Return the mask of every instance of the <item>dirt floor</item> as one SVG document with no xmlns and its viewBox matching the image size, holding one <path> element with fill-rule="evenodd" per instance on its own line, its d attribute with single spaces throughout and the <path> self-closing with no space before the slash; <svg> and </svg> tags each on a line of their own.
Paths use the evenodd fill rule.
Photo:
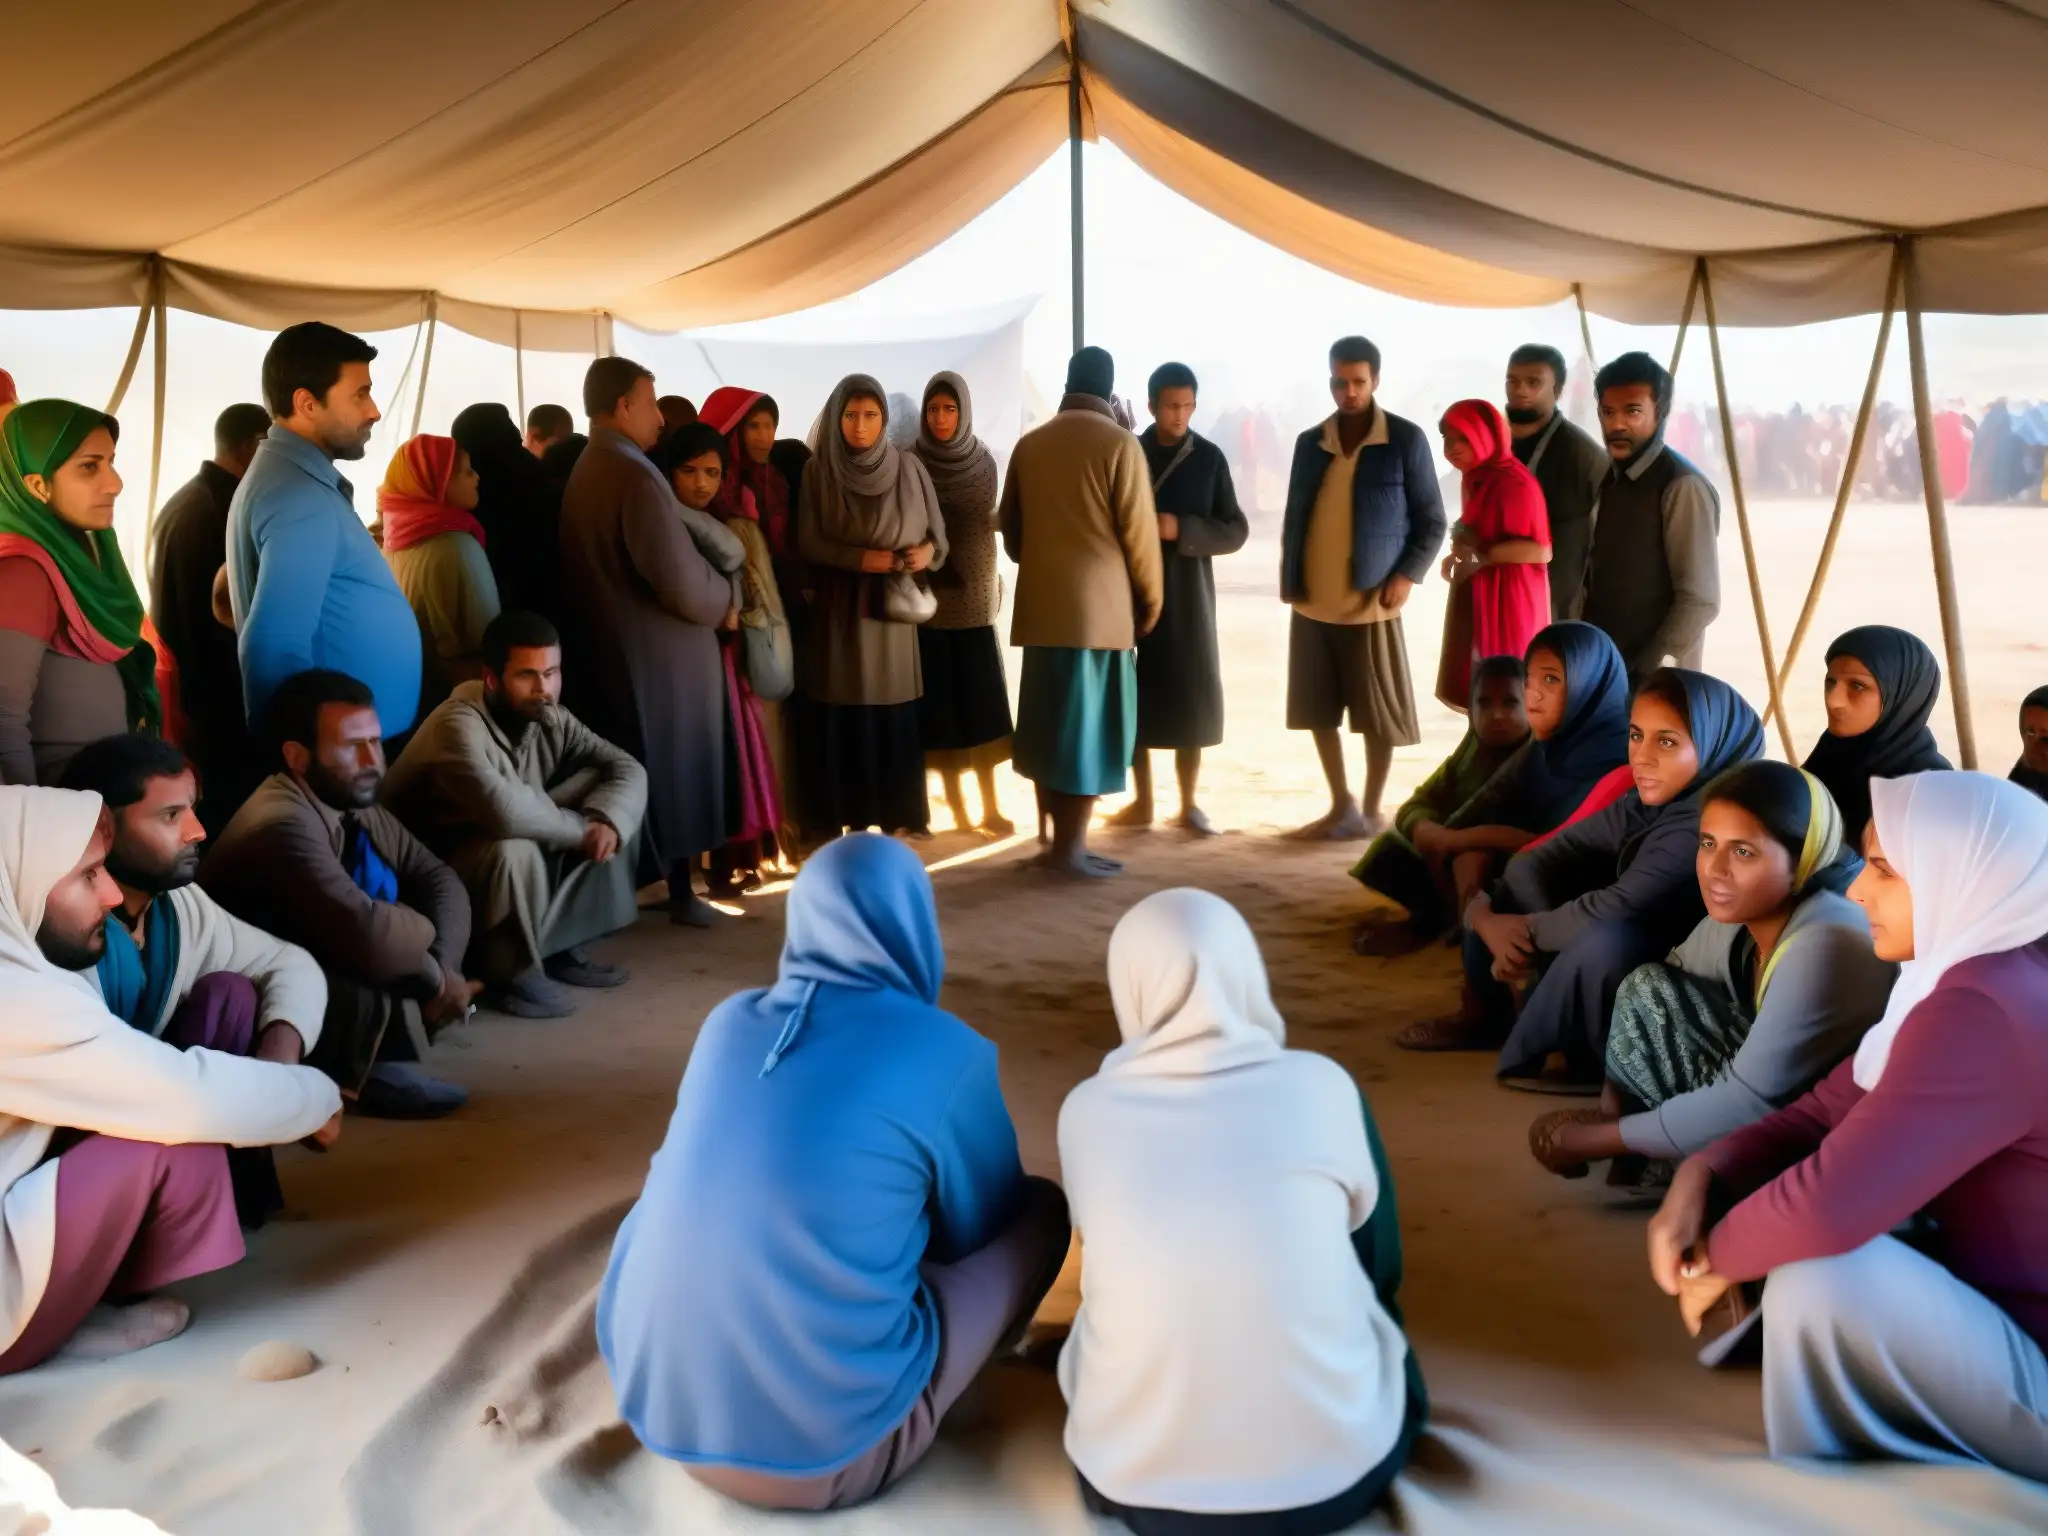
<svg viewBox="0 0 2048 1536">
<path fill-rule="evenodd" d="M 293 1217 L 256 1235 L 248 1263 L 179 1288 L 196 1312 L 187 1336 L 122 1362 L 52 1366 L 0 1384 L 0 1436 L 50 1470 L 73 1504 L 135 1508 L 178 1534 L 720 1531 L 1073 1532 L 1088 1530 L 1060 1447 L 1061 1407 L 1050 1376 L 1016 1366 L 991 1374 L 976 1412 L 948 1426 L 928 1466 L 875 1508 L 817 1520 L 760 1516 L 721 1502 L 636 1445 L 617 1422 L 589 1332 L 589 1306 L 613 1230 L 660 1139 L 699 1020 L 720 997 L 772 975 L 783 901 L 771 890 L 714 934 L 678 932 L 652 914 L 605 946 L 636 978 L 567 1021 L 531 1024 L 484 1013 L 447 1036 L 434 1065 L 473 1090 L 467 1110 L 429 1126 L 352 1122 L 332 1155 L 280 1154 Z M 1525 1151 L 1526 1125 L 1546 1104 L 1497 1089 L 1482 1058 L 1406 1056 L 1390 1046 L 1394 1029 L 1453 1000 L 1456 960 L 1448 949 L 1394 962 L 1353 958 L 1345 938 L 1366 899 L 1343 874 L 1351 851 L 1286 843 L 1271 834 L 1319 809 L 1313 754 L 1279 727 L 1285 613 L 1271 598 L 1272 550 L 1258 545 L 1219 569 L 1233 739 L 1211 756 L 1206 804 L 1228 834 L 1204 843 L 1170 832 L 1103 834 L 1103 847 L 1131 861 L 1126 879 L 1075 887 L 1018 867 L 1027 849 L 948 833 L 921 847 L 933 867 L 950 964 L 943 1004 L 999 1042 L 1007 1096 L 1030 1168 L 1053 1174 L 1059 1102 L 1115 1041 L 1102 969 L 1110 927 L 1132 900 L 1167 885 L 1201 884 L 1239 905 L 1262 941 L 1292 1044 L 1333 1055 L 1367 1087 L 1394 1161 L 1409 1262 L 1404 1301 L 1436 1405 L 1434 1427 L 1385 1524 L 1417 1532 L 2036 1531 L 2048 1529 L 2048 1493 L 1994 1474 L 1956 1470 L 1791 1468 L 1764 1460 L 1756 1372 L 1704 1370 L 1643 1262 L 1643 1210 L 1623 1208 L 1597 1183 L 1554 1180 Z M 2012 746 L 2011 704 L 2048 672 L 2028 599 L 1995 573 L 2039 535 L 2025 513 L 1958 514 L 1982 743 L 2002 768 Z M 1859 509 L 1794 707 L 1804 738 L 1818 728 L 1817 657 L 1825 636 L 1856 621 L 1899 620 L 1936 636 L 1924 534 L 1910 509 Z M 1761 677 L 1730 528 L 1728 607 L 1709 654 L 1738 683 Z M 270 1338 L 307 1344 L 323 1364 L 303 1381 L 257 1386 L 236 1377 L 241 1352 Z M 1758 508 L 1767 561 L 1817 549 L 1822 509 Z M 1399 757 L 1396 782 L 1412 783 L 1452 741 L 1456 726 L 1431 708 L 1428 743 Z M 1433 586 L 1408 629 L 1419 681 L 1434 671 Z M 1773 593 L 1773 619 L 1787 632 L 1804 584 L 1791 575 Z M 1028 787 L 1009 783 L 1010 814 L 1028 820 Z M 1071 1271 L 1046 1315 L 1073 1305 Z M 1864 599 L 1926 587 L 1925 601 Z"/>
</svg>

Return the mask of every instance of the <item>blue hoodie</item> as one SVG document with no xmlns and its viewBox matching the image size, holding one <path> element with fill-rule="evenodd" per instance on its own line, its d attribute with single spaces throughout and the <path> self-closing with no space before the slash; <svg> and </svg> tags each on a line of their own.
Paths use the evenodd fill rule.
<svg viewBox="0 0 2048 1536">
<path fill-rule="evenodd" d="M 832 842 L 805 864 L 790 895 L 778 983 L 729 998 L 706 1019 L 689 1061 L 666 1138 L 616 1241 L 600 1296 L 596 1329 L 623 1417 L 647 1447 L 674 1459 L 804 1478 L 842 1468 L 894 1431 L 932 1379 L 939 1351 L 939 1317 L 918 1265 L 982 1248 L 1012 1215 L 1024 1179 L 990 1041 L 936 1006 L 944 964 L 930 882 L 916 856 L 896 840 L 863 833 Z"/>
</svg>

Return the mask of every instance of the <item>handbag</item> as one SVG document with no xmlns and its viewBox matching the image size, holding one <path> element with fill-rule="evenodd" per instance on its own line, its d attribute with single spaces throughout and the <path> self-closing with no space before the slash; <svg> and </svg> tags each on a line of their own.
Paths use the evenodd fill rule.
<svg viewBox="0 0 2048 1536">
<path fill-rule="evenodd" d="M 767 616 L 764 610 L 756 610 L 743 619 L 740 634 L 741 645 L 740 666 L 750 687 L 756 696 L 770 703 L 784 702 L 794 693 L 793 650 L 787 625 Z"/>
<path fill-rule="evenodd" d="M 937 598 L 914 574 L 906 571 L 892 574 L 885 579 L 883 591 L 883 615 L 890 622 L 920 626 L 935 616 L 938 606 Z"/>
</svg>

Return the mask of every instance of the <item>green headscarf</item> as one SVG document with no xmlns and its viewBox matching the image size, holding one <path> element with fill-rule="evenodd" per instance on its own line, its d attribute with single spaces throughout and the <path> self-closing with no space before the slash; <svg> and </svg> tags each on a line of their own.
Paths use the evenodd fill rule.
<svg viewBox="0 0 2048 1536">
<path fill-rule="evenodd" d="M 53 571 L 66 637 L 90 660 L 115 663 L 123 681 L 131 727 L 154 732 L 161 727 L 161 707 L 155 685 L 155 651 L 142 637 L 144 610 L 112 530 L 83 532 L 71 526 L 27 488 L 24 477 L 31 473 L 49 477 L 76 454 L 90 433 L 104 427 L 118 439 L 118 423 L 109 415 L 66 400 L 46 399 L 22 403 L 0 425 L 0 555 L 41 553 L 38 563 Z"/>
</svg>

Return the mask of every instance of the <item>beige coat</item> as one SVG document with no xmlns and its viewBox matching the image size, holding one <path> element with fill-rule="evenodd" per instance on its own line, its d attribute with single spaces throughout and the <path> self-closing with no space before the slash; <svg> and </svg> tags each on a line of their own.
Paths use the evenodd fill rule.
<svg viewBox="0 0 2048 1536">
<path fill-rule="evenodd" d="M 1134 647 L 1139 626 L 1149 629 L 1161 613 L 1163 572 L 1157 520 L 1146 459 L 1137 438 L 1104 414 L 1083 408 L 1063 410 L 1019 440 L 1010 460 L 998 512 L 1005 550 L 1019 567 L 1011 637 L 1014 645 L 1118 651 Z"/>
</svg>

